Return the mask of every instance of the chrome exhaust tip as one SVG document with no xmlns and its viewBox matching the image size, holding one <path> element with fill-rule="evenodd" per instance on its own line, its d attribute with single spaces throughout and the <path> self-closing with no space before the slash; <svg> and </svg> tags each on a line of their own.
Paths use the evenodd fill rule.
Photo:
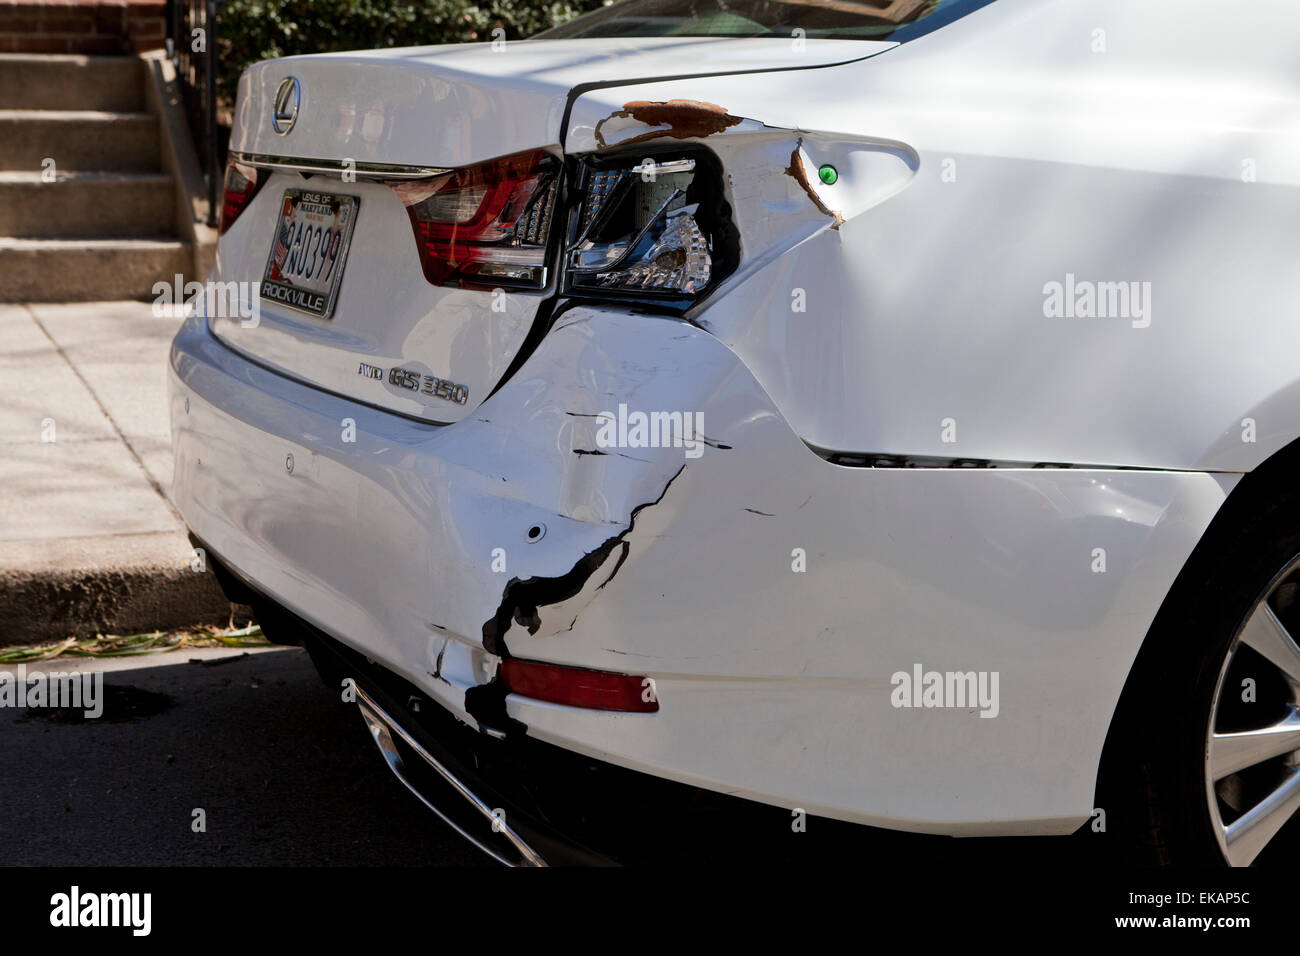
<svg viewBox="0 0 1300 956">
<path fill-rule="evenodd" d="M 359 710 L 388 767 L 405 787 L 450 827 L 489 856 L 507 866 L 548 866 L 545 860 L 508 823 L 503 812 L 490 807 L 423 747 L 377 703 L 358 686 L 356 692 Z M 454 819 L 452 809 L 441 809 L 437 799 L 424 791 L 432 788 L 416 783 L 418 772 L 408 764 L 403 755 L 404 749 L 413 754 L 436 774 L 435 782 L 439 781 L 469 804 L 472 810 Z M 487 831 L 477 835 L 470 830 Z"/>
</svg>

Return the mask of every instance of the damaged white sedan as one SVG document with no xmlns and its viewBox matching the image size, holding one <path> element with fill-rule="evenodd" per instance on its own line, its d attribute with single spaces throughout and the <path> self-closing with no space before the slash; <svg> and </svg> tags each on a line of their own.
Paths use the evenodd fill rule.
<svg viewBox="0 0 1300 956">
<path fill-rule="evenodd" d="M 1300 12 L 1283 0 L 1252 4 L 1248 25 L 1206 0 L 692 0 L 623 0 L 531 41 L 284 58 L 252 66 L 240 80 L 213 283 L 252 290 L 255 317 L 201 307 L 182 325 L 170 356 L 176 503 L 232 598 L 252 603 L 274 639 L 306 645 L 328 679 L 357 704 L 390 766 L 423 802 L 500 861 L 526 864 L 624 859 L 601 842 L 626 816 L 626 804 L 598 810 L 601 780 L 633 785 L 659 808 L 675 793 L 774 809 L 773 837 L 799 815 L 946 836 L 1106 832 L 1122 851 L 1197 862 L 1264 863 L 1294 836 L 1300 780 L 1300 496 L 1292 476 L 1299 465 L 1300 99 L 1295 82 Z"/>
</svg>

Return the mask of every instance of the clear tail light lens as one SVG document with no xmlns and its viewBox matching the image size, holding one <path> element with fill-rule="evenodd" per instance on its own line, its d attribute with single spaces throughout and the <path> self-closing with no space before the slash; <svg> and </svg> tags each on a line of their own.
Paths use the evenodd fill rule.
<svg viewBox="0 0 1300 956">
<path fill-rule="evenodd" d="M 738 258 L 738 243 L 724 198 L 717 160 L 702 150 L 692 155 L 673 155 L 639 161 L 589 160 L 580 171 L 581 206 L 574 218 L 567 254 L 568 291 L 630 298 L 683 311 L 733 269 Z"/>
<path fill-rule="evenodd" d="M 266 172 L 255 167 L 229 160 L 226 167 L 223 198 L 219 228 L 219 234 L 223 236 L 250 203 L 268 177 Z"/>
<path fill-rule="evenodd" d="M 424 179 L 387 182 L 404 204 L 410 219 L 424 274 L 431 283 L 491 288 L 506 285 L 543 288 L 547 280 L 547 239 L 556 198 L 559 162 L 543 151 L 529 151 Z"/>
</svg>

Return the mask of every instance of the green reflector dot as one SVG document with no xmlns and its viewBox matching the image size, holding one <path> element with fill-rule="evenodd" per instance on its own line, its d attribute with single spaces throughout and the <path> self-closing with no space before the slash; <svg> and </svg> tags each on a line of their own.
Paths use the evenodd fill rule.
<svg viewBox="0 0 1300 956">
<path fill-rule="evenodd" d="M 819 176 L 822 182 L 827 185 L 831 185 L 835 184 L 838 178 L 838 172 L 832 165 L 822 165 L 819 169 Z"/>
</svg>

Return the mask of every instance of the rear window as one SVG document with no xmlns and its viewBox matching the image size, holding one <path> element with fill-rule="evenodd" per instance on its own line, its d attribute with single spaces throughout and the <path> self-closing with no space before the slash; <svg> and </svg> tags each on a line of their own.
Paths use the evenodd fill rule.
<svg viewBox="0 0 1300 956">
<path fill-rule="evenodd" d="M 992 2 L 988 0 L 618 0 L 610 5 L 536 36 L 542 39 L 691 36 L 760 37 L 791 37 L 797 29 L 810 38 L 858 39 L 902 42 L 927 33 Z"/>
</svg>

